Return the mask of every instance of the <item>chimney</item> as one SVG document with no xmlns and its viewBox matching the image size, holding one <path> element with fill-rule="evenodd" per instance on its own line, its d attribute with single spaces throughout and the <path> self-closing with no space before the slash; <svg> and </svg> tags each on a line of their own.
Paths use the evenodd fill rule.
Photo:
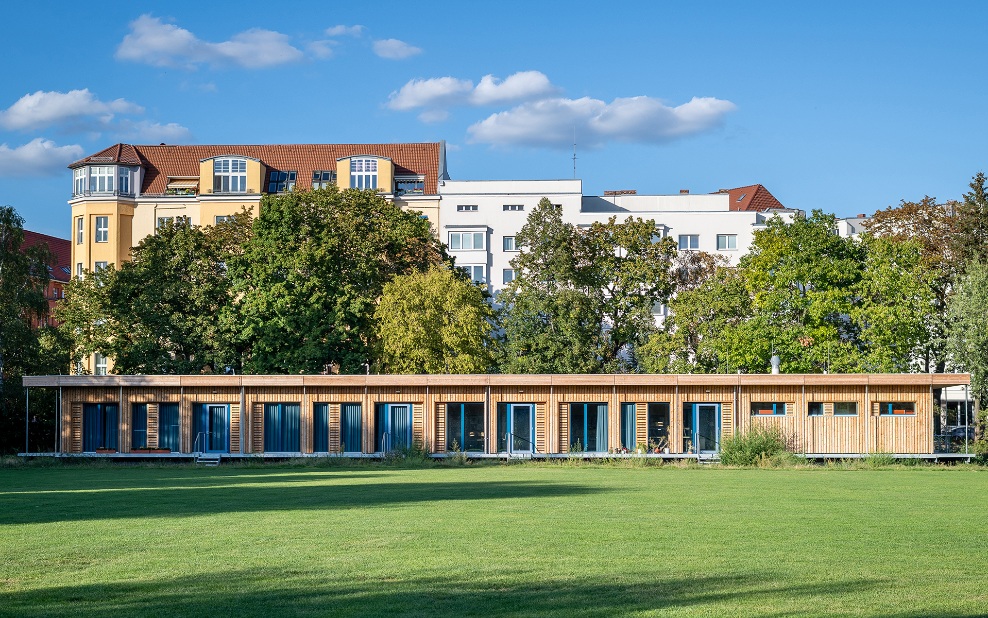
<svg viewBox="0 0 988 618">
<path fill-rule="evenodd" d="M 689 189 L 680 189 L 680 194 L 683 195 L 689 194 Z"/>
<path fill-rule="evenodd" d="M 777 354 L 773 354 L 770 360 L 771 364 L 771 371 L 772 375 L 776 375 L 780 374 L 780 367 L 781 359 Z"/>
<path fill-rule="evenodd" d="M 860 213 L 861 214 L 857 214 L 856 217 L 857 218 L 863 219 L 866 218 L 866 214 Z"/>
</svg>

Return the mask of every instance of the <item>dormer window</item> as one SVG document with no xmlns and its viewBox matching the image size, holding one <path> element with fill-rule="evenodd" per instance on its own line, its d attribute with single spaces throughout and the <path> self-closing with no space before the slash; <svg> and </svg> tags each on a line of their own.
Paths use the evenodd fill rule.
<svg viewBox="0 0 988 618">
<path fill-rule="evenodd" d="M 73 195 L 109 194 L 120 195 L 134 195 L 132 186 L 137 177 L 131 178 L 137 168 L 114 165 L 90 165 L 77 168 L 73 171 Z"/>
<path fill-rule="evenodd" d="M 377 189 L 378 183 L 378 161 L 374 158 L 355 158 L 350 160 L 350 187 L 358 189 Z"/>
<path fill-rule="evenodd" d="M 76 195 L 81 195 L 86 192 L 87 178 L 87 168 L 81 167 L 74 170 L 74 178 L 73 193 Z"/>
<path fill-rule="evenodd" d="M 292 191 L 295 187 L 297 175 L 297 171 L 283 171 L 271 170 L 268 188 L 268 193 L 282 193 L 288 191 Z"/>
<path fill-rule="evenodd" d="M 336 184 L 336 171 L 328 170 L 314 170 L 312 178 L 312 189 L 326 189 Z"/>
<path fill-rule="evenodd" d="M 247 189 L 246 176 L 247 168 L 247 163 L 245 159 L 227 158 L 214 159 L 214 185 L 213 189 L 214 193 L 244 193 Z"/>
<path fill-rule="evenodd" d="M 114 177 L 116 170 L 116 166 L 91 166 L 89 169 L 89 191 L 92 193 L 112 193 L 114 185 Z"/>
</svg>

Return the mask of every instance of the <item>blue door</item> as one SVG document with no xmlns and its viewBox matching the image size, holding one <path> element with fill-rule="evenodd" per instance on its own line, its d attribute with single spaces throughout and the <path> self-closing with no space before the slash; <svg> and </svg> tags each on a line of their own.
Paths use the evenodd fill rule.
<svg viewBox="0 0 988 618">
<path fill-rule="evenodd" d="M 193 421 L 193 450 L 197 450 L 202 452 L 225 453 L 229 452 L 230 435 L 229 420 L 229 406 L 225 404 L 220 405 L 212 404 L 196 404 L 194 408 Z"/>
<path fill-rule="evenodd" d="M 376 433 L 376 452 L 385 452 L 410 448 L 412 444 L 412 406 L 408 404 L 377 404 Z"/>
<path fill-rule="evenodd" d="M 520 404 L 498 404 L 497 428 L 498 452 L 521 453 L 531 453 L 535 451 L 534 441 L 535 437 L 534 424 L 535 408 L 534 404 Z"/>
<path fill-rule="evenodd" d="M 719 451 L 720 442 L 721 424 L 720 404 L 712 403 L 689 403 L 684 405 L 684 450 L 696 453 L 713 453 Z"/>
</svg>

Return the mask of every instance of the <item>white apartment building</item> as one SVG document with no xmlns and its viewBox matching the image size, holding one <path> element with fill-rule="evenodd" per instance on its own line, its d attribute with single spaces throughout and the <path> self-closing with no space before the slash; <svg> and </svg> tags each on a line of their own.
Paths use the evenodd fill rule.
<svg viewBox="0 0 988 618">
<path fill-rule="evenodd" d="M 494 293 L 515 277 L 509 261 L 518 253 L 515 237 L 525 223 L 528 215 L 543 197 L 562 207 L 563 220 L 583 228 L 616 217 L 620 222 L 630 217 L 654 220 L 659 235 L 673 237 L 681 250 L 700 250 L 724 255 L 733 265 L 747 252 L 756 230 L 764 227 L 769 218 L 776 215 L 790 219 L 796 211 L 784 208 L 761 184 L 707 194 L 694 194 L 684 191 L 677 195 L 639 195 L 632 191 L 606 192 L 605 196 L 583 196 L 581 180 L 549 180 L 463 181 L 445 180 L 440 182 L 440 239 L 447 244 L 458 265 L 468 270 L 475 281 L 486 283 Z"/>
</svg>

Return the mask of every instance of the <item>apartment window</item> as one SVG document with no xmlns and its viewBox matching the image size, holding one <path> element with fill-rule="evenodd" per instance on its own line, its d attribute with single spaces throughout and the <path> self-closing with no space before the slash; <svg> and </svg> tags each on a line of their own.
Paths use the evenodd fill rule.
<svg viewBox="0 0 988 618">
<path fill-rule="evenodd" d="M 699 249 L 699 235 L 679 235 L 679 250 L 695 250 Z"/>
<path fill-rule="evenodd" d="M 483 403 L 446 403 L 446 451 L 455 452 L 482 452 L 485 444 L 485 416 Z"/>
<path fill-rule="evenodd" d="M 524 205 L 514 204 L 507 204 L 503 206 L 503 211 L 512 211 L 517 212 L 524 211 Z"/>
<path fill-rule="evenodd" d="M 118 446 L 119 410 L 118 404 L 83 404 L 82 432 L 83 452 L 93 452 L 99 449 L 117 450 Z"/>
<path fill-rule="evenodd" d="M 457 212 L 478 212 L 478 205 L 457 205 Z"/>
<path fill-rule="evenodd" d="M 108 367 L 107 357 L 99 353 L 94 353 L 94 375 L 107 375 L 107 371 Z"/>
<path fill-rule="evenodd" d="M 512 282 L 515 278 L 515 269 L 503 269 L 503 283 L 508 284 Z"/>
<path fill-rule="evenodd" d="M 95 219 L 96 230 L 95 228 L 95 242 L 100 243 L 108 242 L 108 216 L 97 216 Z"/>
<path fill-rule="evenodd" d="M 371 158 L 358 158 L 350 160 L 350 187 L 358 189 L 376 189 L 378 178 L 378 163 L 377 159 Z"/>
<path fill-rule="evenodd" d="M 482 232 L 451 232 L 449 235 L 449 248 L 452 250 L 485 250 L 485 238 L 486 234 Z"/>
<path fill-rule="evenodd" d="M 147 404 L 132 404 L 131 435 L 131 449 L 142 449 L 147 448 Z"/>
<path fill-rule="evenodd" d="M 90 192 L 99 193 L 113 192 L 114 175 L 116 170 L 115 166 L 91 166 L 89 169 L 89 186 Z"/>
<path fill-rule="evenodd" d="M 121 166 L 118 170 L 118 192 L 121 194 L 130 194 L 130 170 Z"/>
<path fill-rule="evenodd" d="M 633 451 L 636 446 L 636 403 L 621 403 L 620 426 L 620 435 L 621 447 L 629 451 Z"/>
<path fill-rule="evenodd" d="M 270 173 L 268 188 L 268 193 L 281 193 L 293 190 L 296 183 L 297 171 L 277 171 L 273 170 Z"/>
<path fill-rule="evenodd" d="M 879 413 L 882 415 L 891 415 L 895 416 L 904 415 L 915 415 L 915 403 L 911 402 L 881 402 L 879 405 Z"/>
<path fill-rule="evenodd" d="M 246 159 L 221 158 L 214 160 L 214 184 L 213 189 L 215 193 L 241 193 L 246 192 Z"/>
<path fill-rule="evenodd" d="M 80 195 L 85 193 L 86 189 L 87 169 L 84 167 L 74 169 L 74 178 L 73 193 L 76 195 Z"/>
<path fill-rule="evenodd" d="M 314 170 L 312 177 L 312 189 L 325 189 L 336 184 L 336 172 L 328 170 Z"/>
<path fill-rule="evenodd" d="M 503 251 L 519 251 L 514 236 L 504 236 L 503 239 Z"/>
<path fill-rule="evenodd" d="M 216 225 L 230 221 L 231 221 L 235 218 L 231 215 L 218 215 L 220 216 L 215 216 L 214 221 Z"/>
<path fill-rule="evenodd" d="M 717 250 L 736 250 L 737 246 L 737 235 L 719 234 L 717 237 Z"/>
<path fill-rule="evenodd" d="M 157 228 L 161 228 L 172 224 L 177 225 L 188 224 L 190 220 L 188 216 L 165 216 L 157 218 Z"/>
<path fill-rule="evenodd" d="M 834 402 L 834 415 L 839 416 L 857 416 L 857 402 Z"/>
<path fill-rule="evenodd" d="M 419 195 L 424 194 L 424 178 L 419 177 L 415 178 L 396 178 L 396 187 L 395 191 L 397 195 L 403 195 L 408 194 Z"/>
<path fill-rule="evenodd" d="M 646 420 L 647 428 L 646 434 L 649 448 L 653 449 L 657 447 L 661 449 L 668 446 L 671 411 L 671 405 L 667 402 L 654 402 L 648 403 Z"/>
<path fill-rule="evenodd" d="M 822 416 L 824 413 L 823 406 L 823 402 L 808 402 L 808 416 Z"/>
<path fill-rule="evenodd" d="M 78 279 L 82 279 L 83 275 L 83 264 L 81 263 L 77 263 L 76 270 L 76 278 Z"/>
<path fill-rule="evenodd" d="M 608 448 L 607 433 L 608 416 L 606 403 L 570 403 L 569 426 L 570 433 L 569 450 L 577 452 L 606 452 Z"/>
<path fill-rule="evenodd" d="M 81 216 L 76 219 L 76 244 L 83 244 L 84 240 L 84 220 Z"/>
<path fill-rule="evenodd" d="M 755 416 L 760 415 L 786 415 L 786 404 L 781 402 L 752 402 L 750 407 L 751 415 Z"/>
<path fill-rule="evenodd" d="M 104 269 L 108 267 L 108 262 L 104 261 L 98 261 L 94 263 L 94 272 L 99 272 Z"/>
<path fill-rule="evenodd" d="M 263 432 L 263 444 L 265 452 L 300 452 L 300 403 L 266 403 L 264 407 Z"/>
<path fill-rule="evenodd" d="M 485 265 L 464 265 L 459 267 L 466 271 L 471 280 L 476 283 L 486 283 L 485 270 Z"/>
</svg>

